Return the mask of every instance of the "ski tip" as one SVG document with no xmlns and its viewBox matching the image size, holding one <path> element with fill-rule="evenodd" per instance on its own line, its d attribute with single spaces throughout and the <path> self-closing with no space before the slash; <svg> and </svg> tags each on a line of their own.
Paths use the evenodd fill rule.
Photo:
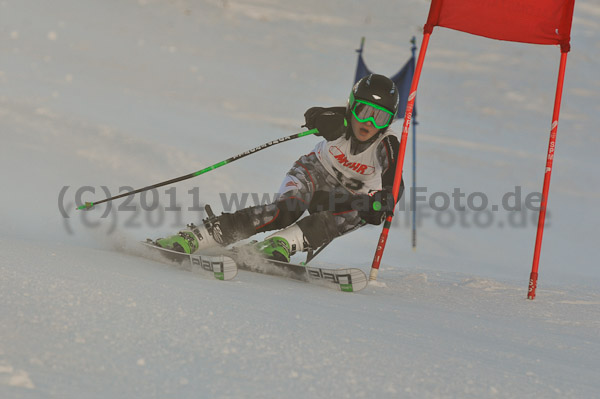
<svg viewBox="0 0 600 399">
<path fill-rule="evenodd" d="M 237 276 L 238 272 L 238 268 L 237 265 L 233 259 L 228 257 L 223 256 L 222 272 L 214 272 L 216 278 L 225 281 L 230 280 Z"/>
</svg>

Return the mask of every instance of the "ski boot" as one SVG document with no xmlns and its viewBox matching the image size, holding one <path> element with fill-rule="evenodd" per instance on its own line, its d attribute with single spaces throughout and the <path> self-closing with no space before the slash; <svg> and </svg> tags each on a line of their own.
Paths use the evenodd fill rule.
<svg viewBox="0 0 600 399">
<path fill-rule="evenodd" d="M 198 240 L 190 230 L 184 230 L 179 232 L 175 235 L 164 238 L 159 238 L 153 243 L 158 246 L 163 248 L 168 249 L 179 252 L 190 254 L 195 252 L 198 248 Z M 190 224 L 187 228 L 191 228 L 194 224 Z"/>
<path fill-rule="evenodd" d="M 305 240 L 304 234 L 300 228 L 300 227 L 294 224 L 268 237 L 261 242 L 254 244 L 254 248 L 265 258 L 289 263 L 291 256 L 298 252 L 307 251 L 308 249 L 308 244 Z"/>
<path fill-rule="evenodd" d="M 182 230 L 175 235 L 164 238 L 160 238 L 155 241 L 155 244 L 160 247 L 188 254 L 192 254 L 201 249 L 213 248 L 221 245 L 208 230 L 204 224 L 201 226 L 197 226 L 192 223 L 187 225 L 187 229 Z"/>
<path fill-rule="evenodd" d="M 206 209 L 208 217 L 202 221 L 202 225 L 197 226 L 192 223 L 187 225 L 187 229 L 181 231 L 175 235 L 165 238 L 160 238 L 155 241 L 155 245 L 168 249 L 183 253 L 192 254 L 198 251 L 221 246 L 225 246 L 230 243 L 231 239 L 224 235 L 221 229 L 223 215 L 220 217 L 215 216 L 210 207 L 206 204 Z"/>
</svg>

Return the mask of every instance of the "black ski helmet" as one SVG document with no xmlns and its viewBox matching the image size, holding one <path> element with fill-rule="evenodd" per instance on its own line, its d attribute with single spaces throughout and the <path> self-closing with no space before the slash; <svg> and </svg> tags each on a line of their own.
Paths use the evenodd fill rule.
<svg viewBox="0 0 600 399">
<path fill-rule="evenodd" d="M 394 119 L 398 111 L 399 103 L 399 95 L 398 90 L 394 82 L 386 76 L 375 74 L 371 74 L 360 79 L 354 86 L 349 97 L 346 112 L 348 119 L 351 115 L 351 111 L 355 105 L 357 99 L 367 101 L 380 106 L 392 112 Z"/>
</svg>

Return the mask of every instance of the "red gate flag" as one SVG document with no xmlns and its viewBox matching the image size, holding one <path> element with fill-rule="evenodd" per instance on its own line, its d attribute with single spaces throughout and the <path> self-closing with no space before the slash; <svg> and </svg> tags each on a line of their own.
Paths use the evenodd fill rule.
<svg viewBox="0 0 600 399">
<path fill-rule="evenodd" d="M 561 52 L 568 52 L 570 48 L 570 35 L 574 4 L 574 0 L 432 0 L 429 14 L 424 33 L 431 33 L 435 25 L 490 38 L 500 40 L 549 45 L 554 44 L 561 44 Z"/>
<path fill-rule="evenodd" d="M 412 81 L 404 119 L 398 159 L 396 167 L 393 192 L 397 193 L 400 186 L 406 145 L 415 98 L 429 40 L 435 26 L 444 27 L 494 39 L 527 43 L 561 46 L 561 56 L 546 164 L 532 269 L 529 285 L 528 298 L 534 299 L 536 293 L 540 255 L 556 141 L 561 99 L 566 67 L 567 55 L 570 50 L 570 34 L 575 0 L 432 0 L 427 21 L 424 27 L 424 36 Z M 392 220 L 392 215 L 387 215 L 371 267 L 370 281 L 376 279 Z"/>
</svg>

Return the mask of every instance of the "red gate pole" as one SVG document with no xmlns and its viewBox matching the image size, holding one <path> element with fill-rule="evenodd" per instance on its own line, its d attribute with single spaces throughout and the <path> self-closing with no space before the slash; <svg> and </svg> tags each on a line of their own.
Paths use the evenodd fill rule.
<svg viewBox="0 0 600 399">
<path fill-rule="evenodd" d="M 532 268 L 529 282 L 528 299 L 535 299 L 537 284 L 539 263 L 545 220 L 549 189 L 555 150 L 559 116 L 567 58 L 567 52 L 561 52 L 561 56 L 558 79 L 552 121 L 545 171 L 542 195 L 538 223 Z"/>
<path fill-rule="evenodd" d="M 402 172 L 406 146 L 415 101 L 416 93 L 424 60 L 431 32 L 426 32 L 424 35 L 413 77 L 404 118 L 403 126 L 400 144 L 399 157 L 397 162 L 393 187 L 393 192 L 395 203 L 398 203 L 398 192 L 400 187 L 402 176 Z M 377 247 L 372 264 L 369 280 L 376 280 L 383 253 L 391 225 L 393 215 L 388 215 L 385 220 L 383 229 L 379 239 Z"/>
</svg>

